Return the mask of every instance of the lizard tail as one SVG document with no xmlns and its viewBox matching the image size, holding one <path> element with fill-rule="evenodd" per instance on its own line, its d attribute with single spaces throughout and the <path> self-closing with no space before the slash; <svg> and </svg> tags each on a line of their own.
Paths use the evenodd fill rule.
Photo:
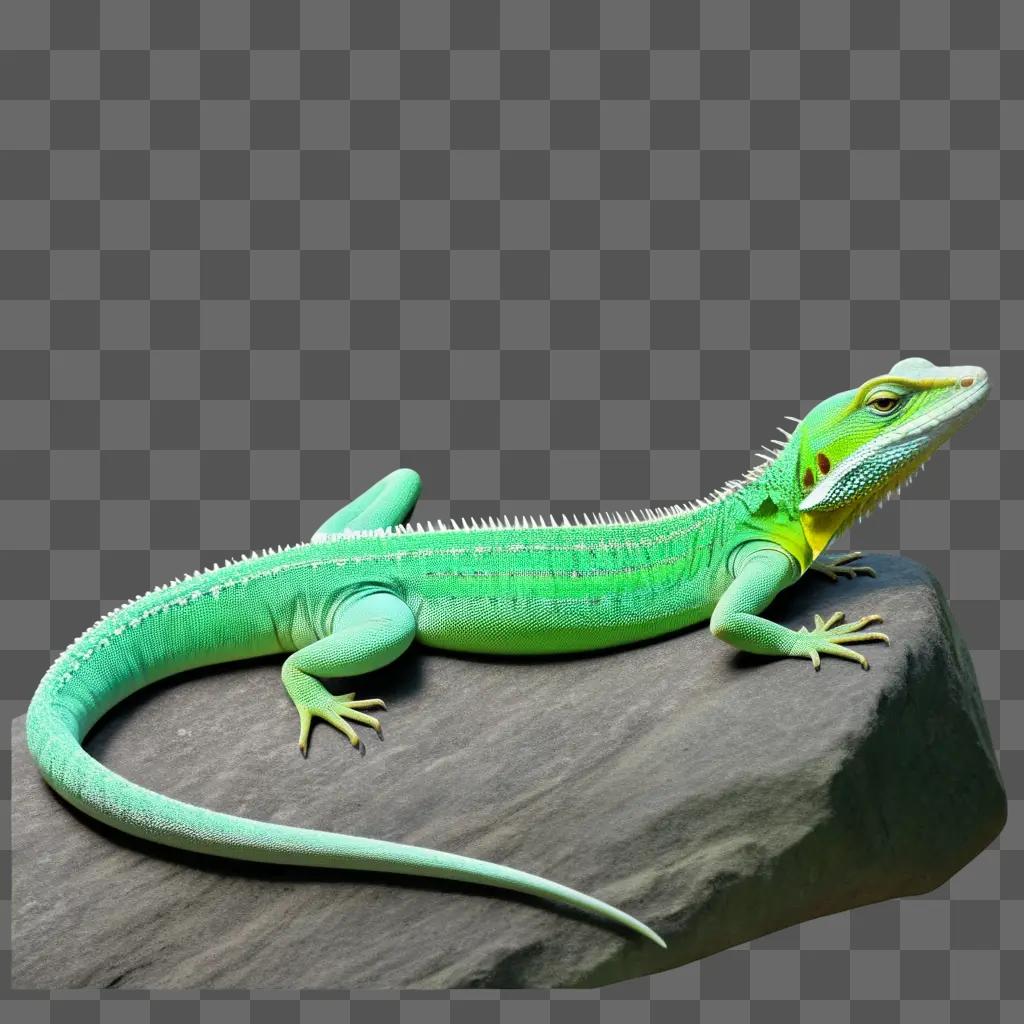
<svg viewBox="0 0 1024 1024">
<path fill-rule="evenodd" d="M 27 718 L 27 744 L 48 786 L 81 811 L 123 832 L 172 847 L 249 861 L 385 872 L 446 879 L 497 887 L 565 903 L 626 927 L 665 948 L 662 938 L 641 921 L 605 902 L 539 876 L 491 862 L 412 845 L 265 822 L 226 814 L 170 798 L 131 782 L 101 764 L 83 749 L 80 742 L 85 731 L 72 710 L 56 700 L 49 700 L 42 686 L 34 696 Z"/>
</svg>

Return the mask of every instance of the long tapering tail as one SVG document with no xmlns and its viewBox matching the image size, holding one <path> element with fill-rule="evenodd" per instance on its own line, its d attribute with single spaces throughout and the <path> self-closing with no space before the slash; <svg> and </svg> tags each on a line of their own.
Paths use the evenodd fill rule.
<svg viewBox="0 0 1024 1024">
<path fill-rule="evenodd" d="M 83 734 L 71 710 L 51 699 L 43 685 L 32 700 L 27 721 L 27 742 L 32 755 L 49 786 L 86 814 L 124 832 L 173 847 L 250 861 L 376 871 L 448 879 L 497 887 L 559 901 L 623 925 L 665 948 L 665 943 L 656 932 L 632 916 L 607 903 L 547 879 L 495 863 L 421 847 L 337 833 L 287 826 L 229 815 L 167 797 L 129 781 L 101 764 L 82 748 L 79 737 Z"/>
</svg>

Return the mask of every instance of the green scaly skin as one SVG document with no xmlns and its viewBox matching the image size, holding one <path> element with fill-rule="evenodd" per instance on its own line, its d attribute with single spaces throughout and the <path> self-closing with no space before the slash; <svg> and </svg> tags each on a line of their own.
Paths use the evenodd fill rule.
<svg viewBox="0 0 1024 1024">
<path fill-rule="evenodd" d="M 180 848 L 256 861 L 395 872 L 481 883 L 559 900 L 626 926 L 664 946 L 654 930 L 613 906 L 549 880 L 501 865 L 425 848 L 240 818 L 171 799 L 127 781 L 93 759 L 80 745 L 91 727 L 118 702 L 153 681 L 199 666 L 286 652 L 282 682 L 299 711 L 302 754 L 313 718 L 326 719 L 357 745 L 354 723 L 380 730 L 378 719 L 366 713 L 384 702 L 330 694 L 317 677 L 353 677 L 393 662 L 414 641 L 449 650 L 510 654 L 586 651 L 626 644 L 710 619 L 712 632 L 742 651 L 810 659 L 816 669 L 823 654 L 868 663 L 846 645 L 887 637 L 864 628 L 880 619 L 870 614 L 844 626 L 841 612 L 796 631 L 759 616 L 778 592 L 812 568 L 834 577 L 872 570 L 819 558 L 831 539 L 898 487 L 976 410 L 989 388 L 984 370 L 971 366 L 939 368 L 922 359 L 907 359 L 886 375 L 820 403 L 757 467 L 703 501 L 667 509 L 546 523 L 531 520 L 405 527 L 419 492 L 419 477 L 408 469 L 390 474 L 326 522 L 311 543 L 269 552 L 196 573 L 146 594 L 105 616 L 68 647 L 42 679 L 28 710 L 27 744 L 46 782 L 74 806 L 121 831 Z"/>
</svg>

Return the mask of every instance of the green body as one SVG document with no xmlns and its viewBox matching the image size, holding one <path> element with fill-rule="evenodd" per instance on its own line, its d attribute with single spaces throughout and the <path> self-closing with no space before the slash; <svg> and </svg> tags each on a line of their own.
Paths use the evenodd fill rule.
<svg viewBox="0 0 1024 1024">
<path fill-rule="evenodd" d="M 391 662 L 414 641 L 450 650 L 503 654 L 536 654 L 600 649 L 660 635 L 710 618 L 715 634 L 745 650 L 818 659 L 823 652 L 867 662 L 844 644 L 883 636 L 857 632 L 867 621 L 833 628 L 834 619 L 810 632 L 789 630 L 758 615 L 778 592 L 809 568 L 836 569 L 814 561 L 835 534 L 919 466 L 985 395 L 984 371 L 971 366 L 939 370 L 918 360 L 900 363 L 884 381 L 905 391 L 906 422 L 929 422 L 928 441 L 906 458 L 896 419 L 873 410 L 858 420 L 861 388 L 821 403 L 763 465 L 697 505 L 575 522 L 492 522 L 445 528 L 401 526 L 415 503 L 420 482 L 414 473 L 399 469 L 326 522 L 313 542 L 215 567 L 152 591 L 103 618 L 69 646 L 44 676 L 28 710 L 27 742 L 45 780 L 72 804 L 123 831 L 182 848 L 252 860 L 392 871 L 486 883 L 557 899 L 597 912 L 660 942 L 655 933 L 634 918 L 594 898 L 515 869 L 432 850 L 239 818 L 169 799 L 115 775 L 82 750 L 81 740 L 105 712 L 139 688 L 188 668 L 277 653 L 287 653 L 282 679 L 300 714 L 303 753 L 312 717 L 328 720 L 356 742 L 349 720 L 377 727 L 377 720 L 358 710 L 381 702 L 331 696 L 316 677 L 356 676 Z M 855 461 L 873 444 L 882 451 L 888 470 Z M 838 499 L 852 472 L 870 481 Z M 876 440 L 891 435 L 900 443 L 881 445 Z"/>
</svg>

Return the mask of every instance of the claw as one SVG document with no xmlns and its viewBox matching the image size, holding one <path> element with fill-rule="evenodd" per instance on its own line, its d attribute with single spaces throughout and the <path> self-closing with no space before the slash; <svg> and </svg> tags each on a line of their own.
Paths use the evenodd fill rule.
<svg viewBox="0 0 1024 1024">
<path fill-rule="evenodd" d="M 308 743 L 309 733 L 311 724 L 312 716 L 309 710 L 303 707 L 298 708 L 300 719 L 300 729 L 299 748 L 303 758 L 307 757 Z"/>
</svg>

